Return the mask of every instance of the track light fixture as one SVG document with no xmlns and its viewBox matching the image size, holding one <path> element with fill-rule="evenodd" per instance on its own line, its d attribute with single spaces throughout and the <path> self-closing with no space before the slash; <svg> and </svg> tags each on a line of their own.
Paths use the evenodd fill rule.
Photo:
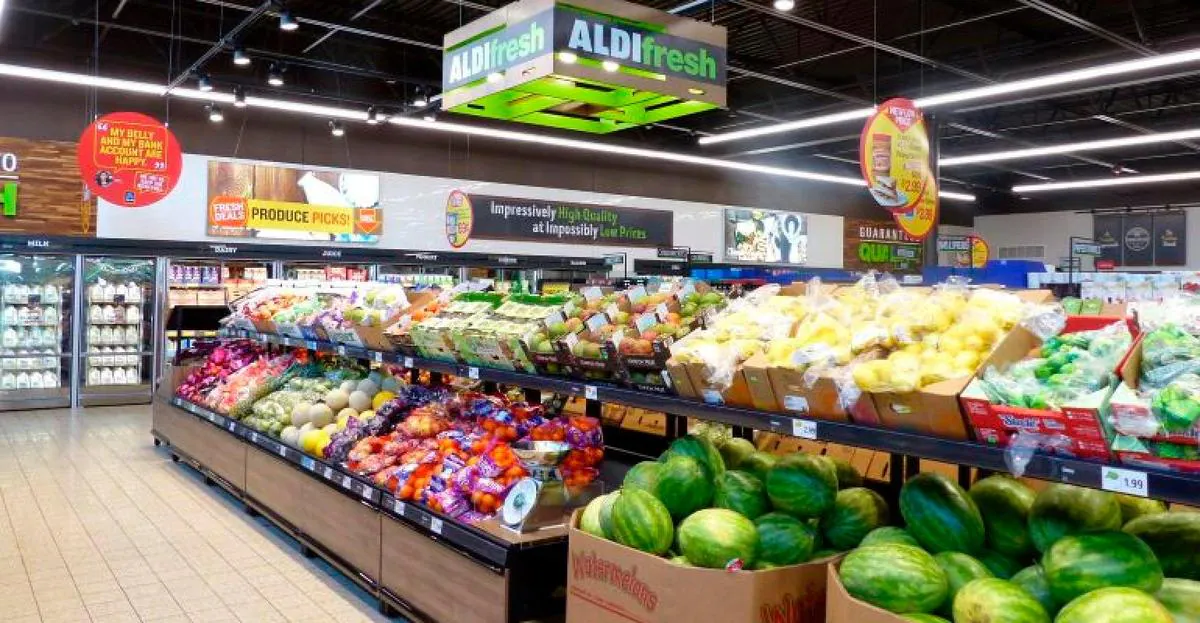
<svg viewBox="0 0 1200 623">
<path fill-rule="evenodd" d="M 367 117 L 366 122 L 370 125 L 377 125 L 381 123 L 380 115 L 376 107 L 372 106 L 367 109 Z"/>
<path fill-rule="evenodd" d="M 234 106 L 238 108 L 245 108 L 247 105 L 245 93 L 244 89 L 241 86 L 235 87 L 234 94 Z"/>
<path fill-rule="evenodd" d="M 329 125 L 331 133 L 334 137 L 342 137 L 345 133 L 345 129 L 340 121 L 330 121 Z"/>
<path fill-rule="evenodd" d="M 251 58 L 246 52 L 243 46 L 239 45 L 234 47 L 233 52 L 233 63 L 238 66 L 248 66 L 251 62 Z"/>
<path fill-rule="evenodd" d="M 282 9 L 279 14 L 279 26 L 280 30 L 291 32 L 299 29 L 299 23 L 292 15 L 288 9 Z"/>
<path fill-rule="evenodd" d="M 415 95 L 411 103 L 415 107 L 422 108 L 428 105 L 429 101 L 424 87 L 417 86 Z"/>
<path fill-rule="evenodd" d="M 223 110 L 218 105 L 209 103 L 206 108 L 210 122 L 219 123 L 224 120 Z"/>
<path fill-rule="evenodd" d="M 272 63 L 268 73 L 267 82 L 270 86 L 279 87 L 284 85 L 284 80 L 283 76 L 284 68 L 280 65 L 276 63 Z"/>
<path fill-rule="evenodd" d="M 210 76 L 206 73 L 200 73 L 197 78 L 197 87 L 199 91 L 206 92 L 211 92 L 213 89 L 213 85 Z"/>
<path fill-rule="evenodd" d="M 784 12 L 788 12 L 792 11 L 795 7 L 795 0 L 774 0 L 773 7 L 778 11 Z"/>
</svg>

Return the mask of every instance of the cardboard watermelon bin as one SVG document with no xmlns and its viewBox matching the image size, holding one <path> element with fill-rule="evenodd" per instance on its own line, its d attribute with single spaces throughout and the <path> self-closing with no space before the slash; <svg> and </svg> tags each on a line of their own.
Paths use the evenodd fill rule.
<svg viewBox="0 0 1200 623">
<path fill-rule="evenodd" d="M 827 615 L 825 621 L 829 623 L 907 623 L 906 619 L 896 614 L 856 599 L 848 594 L 840 580 L 839 573 L 840 560 L 826 565 L 827 605 Z"/>
<path fill-rule="evenodd" d="M 567 622 L 578 623 L 785 622 L 790 623 L 821 623 L 826 620 L 826 569 L 833 558 L 763 571 L 730 571 L 680 566 L 658 557 L 585 533 L 577 528 L 581 511 L 576 511 L 569 528 Z"/>
</svg>

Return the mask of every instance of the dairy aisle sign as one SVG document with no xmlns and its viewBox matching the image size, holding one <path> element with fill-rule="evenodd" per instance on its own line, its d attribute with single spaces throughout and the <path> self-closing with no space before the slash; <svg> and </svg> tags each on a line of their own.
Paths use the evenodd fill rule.
<svg viewBox="0 0 1200 623">
<path fill-rule="evenodd" d="M 444 44 L 442 104 L 445 109 L 459 113 L 603 134 L 726 105 L 726 34 L 724 28 L 619 0 L 584 0 L 565 5 L 549 0 L 520 0 L 446 35 Z"/>
</svg>

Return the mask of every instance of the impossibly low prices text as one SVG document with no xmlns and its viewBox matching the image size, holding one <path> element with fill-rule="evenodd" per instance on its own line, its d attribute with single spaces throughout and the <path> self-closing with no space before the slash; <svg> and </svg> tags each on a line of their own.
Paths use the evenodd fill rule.
<svg viewBox="0 0 1200 623">
<path fill-rule="evenodd" d="M 673 216 L 669 211 L 567 203 L 542 200 L 475 195 L 464 198 L 457 190 L 447 203 L 447 216 L 457 223 L 467 219 L 471 224 L 467 238 L 595 245 L 652 247 L 672 246 Z M 456 227 L 450 243 L 460 246 L 468 241 L 462 236 L 464 228 Z M 469 206 L 470 216 L 461 213 Z"/>
</svg>

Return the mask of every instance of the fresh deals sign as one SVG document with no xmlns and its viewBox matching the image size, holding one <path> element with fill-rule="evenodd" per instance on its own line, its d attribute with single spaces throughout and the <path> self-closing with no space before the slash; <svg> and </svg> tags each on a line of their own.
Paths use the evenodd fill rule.
<svg viewBox="0 0 1200 623">
<path fill-rule="evenodd" d="M 156 119 L 139 113 L 121 112 L 102 116 L 84 130 L 78 146 L 78 163 L 84 182 L 93 194 L 117 206 L 134 208 L 147 206 L 161 200 L 173 190 L 178 181 L 182 168 L 182 153 L 178 142 L 172 132 Z"/>
<path fill-rule="evenodd" d="M 860 168 L 870 193 L 877 203 L 891 212 L 898 226 L 913 238 L 922 239 L 930 232 L 937 221 L 938 205 L 938 185 L 931 169 L 929 160 L 930 152 L 929 139 L 922 111 L 910 99 L 894 98 L 883 102 L 865 124 L 860 139 Z"/>
</svg>

